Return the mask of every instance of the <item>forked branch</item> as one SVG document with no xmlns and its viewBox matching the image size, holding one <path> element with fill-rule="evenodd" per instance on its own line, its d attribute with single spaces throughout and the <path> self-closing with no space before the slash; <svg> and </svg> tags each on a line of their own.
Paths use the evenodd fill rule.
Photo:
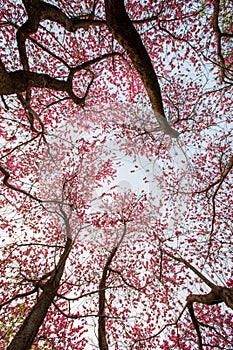
<svg viewBox="0 0 233 350">
<path fill-rule="evenodd" d="M 218 286 L 212 282 L 207 278 L 198 270 L 190 263 L 185 259 L 181 257 L 178 257 L 164 250 L 163 251 L 164 253 L 173 259 L 183 264 L 187 267 L 199 277 L 211 290 L 208 294 L 190 294 L 187 298 L 187 305 L 194 327 L 197 333 L 199 349 L 203 350 L 202 339 L 198 321 L 195 315 L 193 305 L 194 302 L 207 305 L 215 305 L 221 303 L 225 303 L 226 307 L 227 306 L 233 310 L 233 288 L 228 288 L 224 286 Z"/>
</svg>

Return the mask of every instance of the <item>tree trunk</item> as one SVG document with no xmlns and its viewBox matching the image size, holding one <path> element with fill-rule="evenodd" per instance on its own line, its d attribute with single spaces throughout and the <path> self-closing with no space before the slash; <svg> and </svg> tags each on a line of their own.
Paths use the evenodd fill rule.
<svg viewBox="0 0 233 350">
<path fill-rule="evenodd" d="M 43 286 L 43 291 L 38 300 L 26 318 L 24 322 L 8 347 L 7 350 L 30 350 L 34 340 L 38 332 L 40 327 L 43 322 L 50 307 L 56 295 L 60 285 L 60 281 L 64 270 L 65 264 L 71 248 L 72 242 L 71 238 L 67 238 L 66 246 L 63 253 L 60 258 L 57 266 L 50 278 Z"/>
<path fill-rule="evenodd" d="M 135 28 L 126 11 L 124 5 L 124 0 L 105 0 L 105 6 L 107 25 L 112 34 L 115 38 L 125 50 L 130 58 L 134 66 L 141 78 L 150 100 L 154 111 L 155 117 L 160 126 L 161 130 L 172 137 L 177 138 L 179 133 L 170 126 L 165 116 L 160 87 L 157 76 L 153 67 L 151 60 L 139 34 Z"/>
</svg>

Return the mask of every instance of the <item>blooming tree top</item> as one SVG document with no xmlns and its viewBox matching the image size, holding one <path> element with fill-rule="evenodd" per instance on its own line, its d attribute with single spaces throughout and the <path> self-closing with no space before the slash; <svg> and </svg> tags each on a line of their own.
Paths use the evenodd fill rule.
<svg viewBox="0 0 233 350">
<path fill-rule="evenodd" d="M 232 86 L 233 82 L 232 55 L 232 5 L 230 0 L 154 2 L 150 1 L 96 0 L 68 1 L 8 0 L 1 4 L 0 94 L 1 204 L 0 210 L 1 246 L 1 346 L 10 349 L 136 349 L 194 349 L 228 348 L 232 343 L 232 310 L 233 306 L 232 277 Z"/>
</svg>

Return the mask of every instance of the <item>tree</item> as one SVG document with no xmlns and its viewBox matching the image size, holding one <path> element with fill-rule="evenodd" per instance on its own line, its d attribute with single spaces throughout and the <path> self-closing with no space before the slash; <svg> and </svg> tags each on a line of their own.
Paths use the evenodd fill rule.
<svg viewBox="0 0 233 350">
<path fill-rule="evenodd" d="M 1 137 L 1 264 L 1 348 L 16 349 L 194 349 L 229 348 L 233 342 L 232 317 L 233 302 L 232 255 L 232 169 L 233 165 L 231 125 L 233 72 L 232 65 L 232 5 L 230 0 L 192 1 L 162 1 L 84 0 L 79 3 L 61 0 L 50 2 L 38 0 L 6 1 L 1 6 L 1 25 L 2 41 L 0 61 Z M 120 189 L 117 185 L 120 171 L 129 171 L 131 180 L 136 189 Z M 136 188 L 141 179 L 147 188 Z"/>
</svg>

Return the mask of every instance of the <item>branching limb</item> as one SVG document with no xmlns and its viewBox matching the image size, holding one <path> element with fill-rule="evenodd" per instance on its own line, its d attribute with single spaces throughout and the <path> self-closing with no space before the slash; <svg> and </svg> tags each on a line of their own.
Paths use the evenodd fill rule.
<svg viewBox="0 0 233 350">
<path fill-rule="evenodd" d="M 202 193 L 207 192 L 213 187 L 218 184 L 218 185 L 214 193 L 215 198 L 216 196 L 218 191 L 226 178 L 232 169 L 233 167 L 233 155 L 232 155 L 229 161 L 225 167 L 225 168 L 220 177 L 220 178 L 215 181 L 206 188 L 202 190 L 197 192 L 198 193 Z"/>
<path fill-rule="evenodd" d="M 216 208 L 215 201 L 217 194 L 226 178 L 232 169 L 233 167 L 233 156 L 231 156 L 231 157 L 220 177 L 220 178 L 215 181 L 206 188 L 203 190 L 196 192 L 197 193 L 208 193 L 208 191 L 217 185 L 216 189 L 215 189 L 211 199 L 212 201 L 212 215 L 211 226 L 209 236 L 210 236 L 208 245 L 208 249 L 207 258 L 209 255 L 210 250 L 212 243 L 212 237 L 214 230 L 215 223 L 216 217 Z"/>
<path fill-rule="evenodd" d="M 24 108 L 28 110 L 29 114 L 29 116 L 28 118 L 31 126 L 31 130 L 35 132 L 39 133 L 39 131 L 35 129 L 34 122 L 35 119 L 39 124 L 41 128 L 41 129 L 40 133 L 44 134 L 45 130 L 44 125 L 40 117 L 36 112 L 30 105 L 30 100 L 29 102 L 25 99 L 21 93 L 18 93 L 17 96 L 20 101 L 24 107 Z"/>
<path fill-rule="evenodd" d="M 96 20 L 92 17 L 94 17 L 93 10 L 91 14 L 84 16 L 87 18 L 80 18 L 81 16 L 70 18 L 60 9 L 57 7 L 51 4 L 47 3 L 43 1 L 40 1 L 42 14 L 42 18 L 45 19 L 45 18 L 54 22 L 58 23 L 62 26 L 68 31 L 71 32 L 75 32 L 77 29 L 82 28 L 87 29 L 91 26 L 102 26 L 107 24 L 104 20 Z"/>
<path fill-rule="evenodd" d="M 44 74 L 36 73 L 25 70 L 19 70 L 12 72 L 7 72 L 2 62 L 0 60 L 0 64 L 4 67 L 4 70 L 0 71 L 1 78 L 0 89 L 0 95 L 9 95 L 21 93 L 31 88 L 45 88 L 57 91 L 66 92 L 73 101 L 78 105 L 82 106 L 85 101 L 84 97 L 77 97 L 74 93 L 72 89 L 72 81 L 69 79 L 65 80 L 61 80 L 48 76 L 50 75 Z"/>
<path fill-rule="evenodd" d="M 199 324 L 196 318 L 194 311 L 193 304 L 194 302 L 207 305 L 215 305 L 221 303 L 225 303 L 229 308 L 233 309 L 233 288 L 230 288 L 219 286 L 213 283 L 208 279 L 199 271 L 191 264 L 186 260 L 184 258 L 178 257 L 164 250 L 163 251 L 164 253 L 173 259 L 177 261 L 182 263 L 195 273 L 207 286 L 211 288 L 211 291 L 207 294 L 190 294 L 187 298 L 187 305 L 193 324 L 197 334 L 198 340 L 199 349 L 202 350 L 203 346 L 201 334 Z"/>
<path fill-rule="evenodd" d="M 134 344 L 137 345 L 139 343 L 147 341 L 157 337 L 164 332 L 165 329 L 169 327 L 176 326 L 180 320 L 187 307 L 187 304 L 185 304 L 185 305 L 177 318 L 175 322 L 166 324 L 155 334 L 145 338 L 140 338 L 142 339 L 135 340 Z"/>
<path fill-rule="evenodd" d="M 34 196 L 28 192 L 13 185 L 8 181 L 10 177 L 10 173 L 5 169 L 1 166 L 0 167 L 0 171 L 4 176 L 3 182 L 8 188 L 12 190 L 23 194 L 32 199 L 37 201 L 37 202 L 41 203 L 44 202 L 40 199 Z"/>
<path fill-rule="evenodd" d="M 103 25 L 104 22 L 87 18 L 88 19 L 80 19 L 79 17 L 71 19 L 67 16 L 64 12 L 54 5 L 38 0 L 23 0 L 24 5 L 26 9 L 28 16 L 27 21 L 18 29 L 17 34 L 17 38 L 18 46 L 20 57 L 24 70 L 29 70 L 29 64 L 25 44 L 26 40 L 29 36 L 37 31 L 40 23 L 40 21 L 47 19 L 57 23 L 64 27 L 67 31 L 71 32 L 75 32 L 79 28 L 87 28 L 91 25 Z"/>
<path fill-rule="evenodd" d="M 198 342 L 199 350 L 203 350 L 203 345 L 202 338 L 200 330 L 199 324 L 196 318 L 193 307 L 193 303 L 188 303 L 187 307 L 189 311 L 191 319 L 197 334 L 198 340 Z"/>
<path fill-rule="evenodd" d="M 182 263 L 195 273 L 202 281 L 208 285 L 211 289 L 215 287 L 215 284 L 213 283 L 199 271 L 190 263 L 188 261 L 181 257 L 178 257 L 170 253 L 165 250 L 163 250 L 163 253 L 175 260 Z"/>
<path fill-rule="evenodd" d="M 20 298 L 23 298 L 30 295 L 34 294 L 36 291 L 37 293 L 38 287 L 35 287 L 35 288 L 28 292 L 23 293 L 15 295 L 15 296 L 4 302 L 0 304 L 0 309 L 1 309 L 6 305 L 10 304 L 13 301 Z"/>
<path fill-rule="evenodd" d="M 107 269 L 110 271 L 108 272 L 114 273 L 120 276 L 120 277 L 125 285 L 132 289 L 139 291 L 144 289 L 146 286 L 147 285 L 138 288 L 138 287 L 135 286 L 128 282 L 124 277 L 121 271 L 118 271 L 111 268 Z"/>
</svg>

